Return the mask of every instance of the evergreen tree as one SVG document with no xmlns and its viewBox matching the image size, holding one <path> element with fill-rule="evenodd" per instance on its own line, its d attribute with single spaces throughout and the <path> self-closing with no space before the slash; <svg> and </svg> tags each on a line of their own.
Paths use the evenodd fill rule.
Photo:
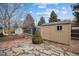
<svg viewBox="0 0 79 59">
<path fill-rule="evenodd" d="M 49 22 L 57 22 L 58 21 L 56 13 L 53 11 L 52 11 L 50 15 Z"/>
<path fill-rule="evenodd" d="M 61 21 L 59 18 L 57 21 Z"/>
<path fill-rule="evenodd" d="M 38 21 L 38 26 L 39 26 L 45 23 L 45 18 L 43 17 L 41 17 L 39 23 Z"/>
<path fill-rule="evenodd" d="M 79 3 L 75 4 L 73 4 L 71 5 L 73 13 L 73 14 L 75 17 L 76 21 L 75 21 L 78 25 L 79 23 Z"/>
</svg>

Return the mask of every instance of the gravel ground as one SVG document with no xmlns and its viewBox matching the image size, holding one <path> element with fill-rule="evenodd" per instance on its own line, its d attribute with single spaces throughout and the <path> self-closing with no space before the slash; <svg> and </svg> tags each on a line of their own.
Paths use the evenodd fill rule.
<svg viewBox="0 0 79 59">
<path fill-rule="evenodd" d="M 66 51 L 59 47 L 57 47 L 53 45 L 48 42 L 45 42 L 41 44 L 36 44 L 38 45 L 35 44 L 23 42 L 22 44 L 18 46 L 19 45 L 7 48 L 0 48 L 0 56 L 76 56 L 78 55 L 67 51 Z"/>
</svg>

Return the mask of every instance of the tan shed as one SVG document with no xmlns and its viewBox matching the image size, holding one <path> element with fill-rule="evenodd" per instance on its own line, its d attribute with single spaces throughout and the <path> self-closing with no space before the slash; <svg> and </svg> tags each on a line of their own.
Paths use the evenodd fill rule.
<svg viewBox="0 0 79 59">
<path fill-rule="evenodd" d="M 41 26 L 40 27 L 41 34 L 43 39 L 44 39 L 56 42 L 66 44 L 70 44 L 71 36 L 71 23 L 69 22 L 52 22 L 54 23 L 44 24 Z"/>
</svg>

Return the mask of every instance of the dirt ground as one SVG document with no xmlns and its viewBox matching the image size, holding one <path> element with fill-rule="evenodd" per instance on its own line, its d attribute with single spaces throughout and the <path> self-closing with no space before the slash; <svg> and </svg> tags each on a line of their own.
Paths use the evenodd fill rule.
<svg viewBox="0 0 79 59">
<path fill-rule="evenodd" d="M 15 47 L 19 46 L 24 43 L 33 43 L 31 42 L 32 40 L 31 39 L 26 37 L 22 37 L 20 36 L 19 38 L 19 35 L 17 39 L 16 36 L 11 37 L 13 36 L 6 36 L 8 37 L 0 38 L 0 48 L 8 48 Z"/>
<path fill-rule="evenodd" d="M 79 40 L 71 40 L 71 46 L 70 46 L 73 52 L 78 53 L 79 55 Z"/>
<path fill-rule="evenodd" d="M 0 38 L 0 48 L 8 48 L 15 47 L 19 46 L 24 43 L 32 43 L 32 39 L 27 37 L 28 36 L 22 37 L 22 35 L 20 36 L 16 37 L 18 36 L 8 36 L 4 38 Z M 71 40 L 71 44 L 69 46 L 67 45 L 60 44 L 53 42 L 48 42 L 55 46 L 60 47 L 63 49 L 67 50 L 68 51 L 75 52 L 73 53 L 78 53 L 79 55 L 79 40 Z"/>
<path fill-rule="evenodd" d="M 48 42 L 57 47 L 60 47 L 65 50 L 68 51 L 75 53 L 79 55 L 79 40 L 71 40 L 71 41 L 70 45 L 58 44 L 60 43 L 52 42 Z"/>
</svg>

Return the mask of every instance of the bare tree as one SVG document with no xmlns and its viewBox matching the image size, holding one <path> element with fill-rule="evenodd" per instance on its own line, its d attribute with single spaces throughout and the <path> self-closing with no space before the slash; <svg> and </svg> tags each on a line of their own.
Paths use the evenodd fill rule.
<svg viewBox="0 0 79 59">
<path fill-rule="evenodd" d="M 14 3 L 16 4 L 12 3 L 0 3 L 0 19 L 5 20 L 3 21 L 8 22 L 8 26 L 10 26 L 10 21 L 13 17 L 17 15 L 18 12 L 17 12 L 19 9 L 21 4 L 18 4 Z"/>
<path fill-rule="evenodd" d="M 31 27 L 35 25 L 34 22 L 34 20 L 31 14 L 27 14 L 26 19 L 25 17 L 24 24 L 23 22 L 24 27 Z"/>
<path fill-rule="evenodd" d="M 27 32 L 27 30 L 31 32 L 32 35 L 32 31 L 35 25 L 34 22 L 34 20 L 31 14 L 27 14 L 27 16 L 25 18 L 23 25 L 24 31 Z"/>
</svg>

